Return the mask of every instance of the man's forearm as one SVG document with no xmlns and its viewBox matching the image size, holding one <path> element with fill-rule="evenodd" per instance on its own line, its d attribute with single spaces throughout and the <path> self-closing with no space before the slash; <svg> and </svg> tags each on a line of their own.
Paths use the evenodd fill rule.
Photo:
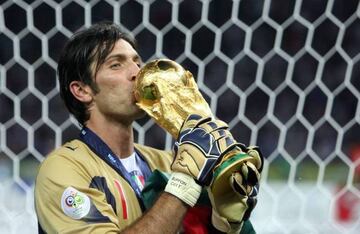
<svg viewBox="0 0 360 234">
<path fill-rule="evenodd" d="M 170 194 L 166 193 L 162 193 L 162 194 L 151 208 L 138 220 L 133 224 L 126 228 L 122 233 L 126 234 L 131 233 L 176 233 L 179 229 L 182 221 L 186 213 L 188 206 L 180 200 L 174 196 Z"/>
</svg>

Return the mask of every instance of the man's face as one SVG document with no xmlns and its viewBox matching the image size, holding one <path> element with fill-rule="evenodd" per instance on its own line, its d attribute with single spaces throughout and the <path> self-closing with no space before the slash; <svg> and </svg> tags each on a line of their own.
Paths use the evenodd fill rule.
<svg viewBox="0 0 360 234">
<path fill-rule="evenodd" d="M 90 109 L 91 113 L 90 115 L 99 114 L 110 120 L 130 122 L 144 115 L 144 114 L 135 104 L 135 100 L 133 90 L 136 76 L 139 71 L 141 63 L 140 57 L 131 45 L 126 41 L 120 38 L 116 43 L 113 49 L 99 69 L 95 78 L 95 82 L 99 88 L 99 92 L 93 96 L 93 101 Z"/>
</svg>

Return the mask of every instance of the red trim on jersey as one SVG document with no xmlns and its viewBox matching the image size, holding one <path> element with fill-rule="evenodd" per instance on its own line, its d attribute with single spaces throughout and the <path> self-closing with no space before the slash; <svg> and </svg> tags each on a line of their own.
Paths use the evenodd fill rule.
<svg viewBox="0 0 360 234">
<path fill-rule="evenodd" d="M 123 219 L 127 219 L 128 218 L 127 209 L 127 205 L 124 193 L 123 194 L 123 190 L 121 184 L 118 180 L 114 180 L 116 188 L 118 189 L 120 196 L 121 203 L 122 207 L 123 215 Z"/>
</svg>

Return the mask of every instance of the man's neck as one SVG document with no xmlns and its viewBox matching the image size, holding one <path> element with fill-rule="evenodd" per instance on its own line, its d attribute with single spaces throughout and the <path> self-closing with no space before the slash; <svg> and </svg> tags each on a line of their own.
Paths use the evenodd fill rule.
<svg viewBox="0 0 360 234">
<path fill-rule="evenodd" d="M 134 151 L 134 144 L 133 131 L 132 124 L 122 124 L 117 122 L 103 121 L 93 121 L 89 120 L 86 126 L 98 135 L 110 148 L 119 158 L 124 158 L 130 156 Z"/>
</svg>

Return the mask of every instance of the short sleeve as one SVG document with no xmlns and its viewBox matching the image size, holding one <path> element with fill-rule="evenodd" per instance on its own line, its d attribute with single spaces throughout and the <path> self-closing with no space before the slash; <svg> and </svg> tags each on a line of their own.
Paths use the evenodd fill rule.
<svg viewBox="0 0 360 234">
<path fill-rule="evenodd" d="M 116 213 L 113 207 L 107 202 L 105 193 L 90 186 L 91 178 L 83 167 L 71 161 L 56 155 L 45 160 L 40 167 L 37 177 L 35 187 L 35 206 L 40 228 L 46 233 L 118 233 L 120 229 Z"/>
</svg>

